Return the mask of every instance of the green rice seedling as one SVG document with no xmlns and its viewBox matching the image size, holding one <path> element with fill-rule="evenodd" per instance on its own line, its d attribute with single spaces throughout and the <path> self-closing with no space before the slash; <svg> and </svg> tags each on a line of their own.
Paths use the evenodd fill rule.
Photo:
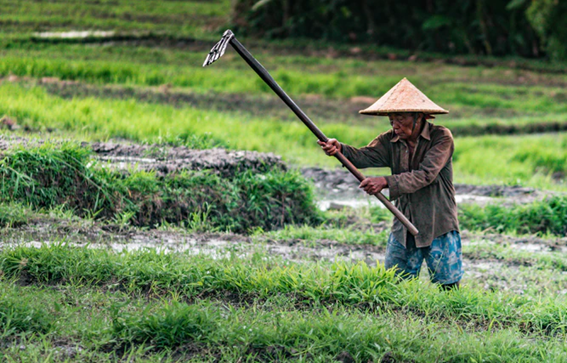
<svg viewBox="0 0 567 363">
<path fill-rule="evenodd" d="M 564 178 L 567 171 L 567 151 L 564 150 L 567 143 L 564 139 L 563 144 L 560 150 L 554 150 L 549 148 L 543 149 L 538 145 L 533 145 L 525 149 L 520 150 L 514 155 L 513 160 L 517 160 L 524 163 L 529 162 L 532 164 L 533 172 L 542 172 L 546 174 L 552 173 L 558 176 L 562 176 Z"/>
<path fill-rule="evenodd" d="M 409 310 L 372 311 L 351 306 L 311 305 L 307 310 L 282 296 L 261 300 L 249 300 L 244 304 L 235 305 L 228 299 L 213 300 L 197 299 L 189 303 L 181 303 L 176 295 L 163 295 L 158 300 L 135 294 L 131 296 L 85 286 L 67 285 L 51 290 L 37 288 L 33 286 L 12 288 L 11 296 L 25 298 L 36 296 L 47 309 L 56 308 L 58 312 L 57 322 L 47 334 L 19 333 L 17 343 L 10 340 L 0 348 L 1 354 L 9 360 L 44 361 L 50 359 L 74 361 L 94 360 L 99 361 L 135 360 L 151 362 L 175 360 L 206 361 L 263 360 L 324 362 L 346 357 L 362 362 L 387 358 L 428 362 L 440 357 L 452 361 L 468 361 L 491 357 L 508 361 L 561 360 L 566 355 L 562 335 L 541 336 L 535 325 L 532 333 L 522 333 L 514 327 L 503 327 L 496 323 L 490 328 L 468 325 L 461 321 L 448 318 L 441 319 Z M 9 285 L 1 282 L 0 289 Z"/>
<path fill-rule="evenodd" d="M 0 62 L 0 74 L 13 74 L 19 76 L 44 77 L 49 76 L 69 80 L 80 80 L 96 83 L 116 83 L 152 86 L 167 84 L 177 87 L 185 87 L 200 92 L 271 94 L 271 90 L 258 78 L 249 79 L 254 73 L 244 67 L 241 59 L 232 56 L 224 59 L 223 66 L 214 70 L 216 77 L 210 77 L 211 70 L 201 68 L 202 53 L 194 52 L 157 50 L 153 48 L 111 47 L 97 51 L 78 46 L 51 47 L 46 50 L 8 51 Z M 485 72 L 471 71 L 469 77 L 477 82 L 464 81 L 458 71 L 463 69 L 456 67 L 447 71 L 457 71 L 455 76 L 445 76 L 444 83 L 440 83 L 438 77 L 439 70 L 432 72 L 425 65 L 414 70 L 413 82 L 428 95 L 448 108 L 458 110 L 472 108 L 479 114 L 487 114 L 483 110 L 512 110 L 540 114 L 542 109 L 559 116 L 564 121 L 565 105 L 560 101 L 564 94 L 560 86 L 554 86 L 558 79 L 546 80 L 545 87 L 530 87 L 519 85 L 511 85 L 509 80 L 499 80 L 502 76 L 495 76 L 496 71 L 490 72 L 492 77 L 483 75 Z M 394 75 L 387 70 L 393 68 L 389 62 L 373 62 L 361 69 L 351 60 L 335 60 L 333 65 L 325 65 L 320 59 L 310 67 L 288 61 L 284 57 L 269 55 L 263 62 L 283 88 L 292 95 L 316 94 L 325 97 L 346 99 L 362 95 L 376 97 L 382 94 L 407 74 L 407 70 L 397 70 Z M 282 69 L 283 62 L 287 68 Z M 45 53 L 52 55 L 46 58 Z"/>
<path fill-rule="evenodd" d="M 272 238 L 279 241 L 300 240 L 306 244 L 321 240 L 327 240 L 342 244 L 355 245 L 359 244 L 364 245 L 375 245 L 385 247 L 389 231 L 382 231 L 377 233 L 373 230 L 361 231 L 351 228 L 336 228 L 323 225 L 315 227 L 286 225 L 283 229 L 273 231 L 266 233 L 264 232 L 257 234 L 259 238 Z"/>
<path fill-rule="evenodd" d="M 546 331 L 560 331 L 565 324 L 565 318 L 558 314 L 550 321 L 549 314 L 557 309 L 556 305 L 564 307 L 565 302 L 559 298 L 543 296 L 536 300 L 530 297 L 503 292 L 489 292 L 466 288 L 450 293 L 442 293 L 433 285 L 412 281 L 398 283 L 393 271 L 387 271 L 380 265 L 371 269 L 363 263 L 351 264 L 342 262 L 310 264 L 296 264 L 269 258 L 265 255 L 256 255 L 249 260 L 235 257 L 216 259 L 200 255 L 166 254 L 162 252 L 150 251 L 113 253 L 105 250 L 95 250 L 84 248 L 72 248 L 62 245 L 51 245 L 37 249 L 20 247 L 3 251 L 0 255 L 0 268 L 8 278 L 26 275 L 30 281 L 61 283 L 68 281 L 77 281 L 90 286 L 115 284 L 132 293 L 152 291 L 161 293 L 171 291 L 176 295 L 191 297 L 207 295 L 223 296 L 229 293 L 245 299 L 250 297 L 267 298 L 284 295 L 300 304 L 335 304 L 339 306 L 358 306 L 380 311 L 391 309 L 408 309 L 438 318 L 450 318 L 487 326 L 494 320 L 498 320 L 501 327 L 545 326 Z"/>
<path fill-rule="evenodd" d="M 142 311 L 127 311 L 114 308 L 111 313 L 113 334 L 117 339 L 125 344 L 148 344 L 158 349 L 177 346 L 189 342 L 197 342 L 206 340 L 207 336 L 211 334 L 213 330 L 218 329 L 219 322 L 209 316 L 209 308 L 202 306 L 187 305 L 174 302 L 160 306 L 159 310 L 152 311 L 151 305 Z"/>
<path fill-rule="evenodd" d="M 81 211 L 87 209 L 97 211 L 111 203 L 111 196 L 106 193 L 106 188 L 102 180 L 87 164 L 90 155 L 89 151 L 70 144 L 65 144 L 58 146 L 47 144 L 38 149 L 34 152 L 24 148 L 16 149 L 0 161 L 0 176 L 2 180 L 0 192 L 2 199 L 18 201 L 40 208 L 51 208 L 61 204 L 66 204 L 69 209 Z"/>
<path fill-rule="evenodd" d="M 39 301 L 30 296 L 22 296 L 17 293 L 18 288 L 0 283 L 0 339 L 19 333 L 25 332 L 46 333 L 52 329 L 55 323 L 55 319 L 54 312 L 48 307 L 44 305 Z M 0 274 L 0 281 L 2 278 Z"/>
</svg>

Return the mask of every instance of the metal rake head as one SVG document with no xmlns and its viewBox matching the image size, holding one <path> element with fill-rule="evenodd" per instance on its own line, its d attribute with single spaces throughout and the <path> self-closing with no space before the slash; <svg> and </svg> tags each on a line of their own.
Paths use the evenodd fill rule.
<svg viewBox="0 0 567 363">
<path fill-rule="evenodd" d="M 209 66 L 211 64 L 221 57 L 224 54 L 229 42 L 234 36 L 233 32 L 230 30 L 226 30 L 223 35 L 220 41 L 214 45 L 203 64 L 203 67 Z"/>
</svg>

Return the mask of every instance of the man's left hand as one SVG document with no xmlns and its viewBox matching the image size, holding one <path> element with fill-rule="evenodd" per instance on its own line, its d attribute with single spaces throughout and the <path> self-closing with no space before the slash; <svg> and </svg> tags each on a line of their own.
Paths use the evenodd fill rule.
<svg viewBox="0 0 567 363">
<path fill-rule="evenodd" d="M 371 177 L 363 180 L 359 186 L 359 188 L 361 188 L 365 190 L 368 194 L 373 195 L 374 195 L 382 191 L 383 189 L 388 187 L 388 183 L 386 179 L 383 177 Z"/>
</svg>

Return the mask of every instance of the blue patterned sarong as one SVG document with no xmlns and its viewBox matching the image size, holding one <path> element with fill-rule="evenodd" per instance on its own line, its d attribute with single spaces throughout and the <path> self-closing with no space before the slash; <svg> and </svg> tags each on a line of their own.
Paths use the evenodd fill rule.
<svg viewBox="0 0 567 363">
<path fill-rule="evenodd" d="M 396 268 L 398 274 L 405 278 L 414 278 L 418 277 L 424 258 L 426 261 L 431 281 L 435 283 L 446 284 L 452 284 L 460 281 L 464 273 L 462 263 L 461 240 L 460 235 L 458 231 L 451 231 L 434 239 L 430 247 L 416 248 L 413 236 L 408 235 L 406 248 L 396 240 L 391 233 L 388 241 L 385 262 L 386 269 Z"/>
</svg>

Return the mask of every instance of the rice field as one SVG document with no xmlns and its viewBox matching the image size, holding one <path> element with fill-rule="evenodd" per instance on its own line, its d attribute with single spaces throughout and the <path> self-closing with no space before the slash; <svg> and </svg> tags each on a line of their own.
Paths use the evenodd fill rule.
<svg viewBox="0 0 567 363">
<path fill-rule="evenodd" d="M 405 51 L 375 47 L 239 38 L 326 135 L 355 146 L 362 146 L 390 127 L 386 119 L 357 114 L 405 76 L 450 114 L 437 117 L 434 122 L 449 127 L 455 136 L 454 181 L 466 190 L 478 190 L 467 202 L 458 204 L 466 272 L 460 290 L 443 291 L 429 281 L 425 267 L 419 280 L 400 281 L 382 266 L 392 217 L 384 209 L 368 204 L 356 208 L 340 205 L 325 211 L 317 208 L 324 191 L 300 174 L 306 170 L 336 171 L 337 161 L 324 155 L 314 137 L 231 49 L 211 67 L 201 68 L 204 57 L 230 21 L 230 1 L 53 1 L 47 2 L 0 0 L 0 325 L 0 357 L 7 362 L 270 362 L 567 362 L 566 334 L 567 282 L 567 181 L 567 66 L 532 60 L 478 58 L 464 66 L 441 55 L 417 54 L 417 59 Z M 281 164 L 265 164 L 227 176 L 214 169 L 184 170 L 179 161 L 193 152 L 224 148 L 238 159 L 243 151 L 270 153 Z M 117 145 L 146 151 L 103 158 Z M 139 169 L 148 162 L 159 164 L 158 170 Z M 390 170 L 371 169 L 364 174 L 385 174 Z M 99 153 L 87 148 L 101 142 Z M 347 186 L 333 193 L 351 193 Z"/>
</svg>

